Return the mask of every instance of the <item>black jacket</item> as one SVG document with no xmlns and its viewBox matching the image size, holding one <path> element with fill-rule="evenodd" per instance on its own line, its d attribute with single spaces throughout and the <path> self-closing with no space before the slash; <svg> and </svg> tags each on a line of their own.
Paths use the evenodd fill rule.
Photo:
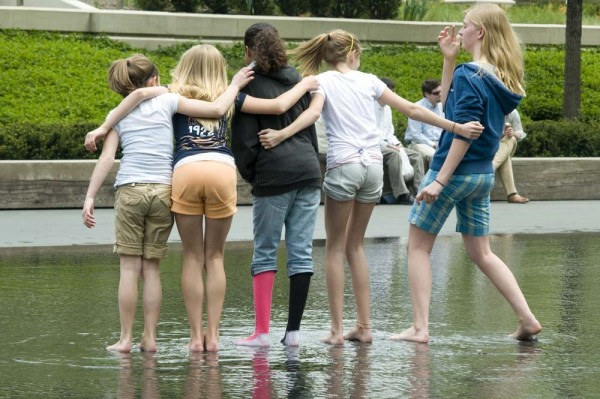
<svg viewBox="0 0 600 399">
<path fill-rule="evenodd" d="M 297 133 L 274 148 L 266 150 L 259 143 L 258 132 L 266 128 L 281 129 L 292 123 L 309 105 L 311 95 L 307 94 L 283 115 L 253 115 L 236 110 L 231 124 L 232 132 L 231 137 L 232 149 L 237 167 L 242 177 L 252 185 L 252 195 L 257 196 L 266 196 L 279 195 L 294 190 L 309 187 L 321 187 L 321 173 L 318 157 L 318 148 L 316 131 L 313 125 Z M 267 75 L 255 74 L 255 79 L 241 91 L 254 97 L 265 98 L 276 98 L 300 81 L 301 77 L 293 67 L 288 66 L 281 70 Z"/>
</svg>

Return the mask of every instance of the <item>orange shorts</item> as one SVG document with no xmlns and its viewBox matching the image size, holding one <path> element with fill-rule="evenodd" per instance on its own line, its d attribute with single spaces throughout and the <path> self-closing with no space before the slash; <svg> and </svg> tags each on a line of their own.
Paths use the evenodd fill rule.
<svg viewBox="0 0 600 399">
<path fill-rule="evenodd" d="M 235 167 L 222 162 L 214 161 L 194 161 L 175 168 L 173 174 L 171 200 L 172 198 L 172 212 L 187 215 L 204 215 L 209 218 L 214 219 L 226 218 L 235 214 L 237 210 L 236 206 L 237 200 L 237 175 Z"/>
</svg>

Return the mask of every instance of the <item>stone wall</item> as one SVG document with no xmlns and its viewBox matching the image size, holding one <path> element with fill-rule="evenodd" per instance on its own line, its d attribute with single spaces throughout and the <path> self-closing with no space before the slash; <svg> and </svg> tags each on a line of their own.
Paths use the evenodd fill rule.
<svg viewBox="0 0 600 399">
<path fill-rule="evenodd" d="M 0 161 L 0 209 L 31 209 L 78 208 L 82 206 L 89 180 L 96 162 L 95 160 L 78 160 L 76 161 Z M 513 158 L 513 166 L 518 192 L 534 201 L 547 200 L 600 200 L 600 158 Z M 114 180 L 118 166 L 118 160 L 95 199 L 97 207 L 112 207 L 114 200 Z M 249 185 L 238 176 L 238 205 L 250 205 L 252 201 Z M 506 194 L 498 180 L 492 195 L 492 200 L 506 200 Z"/>
</svg>

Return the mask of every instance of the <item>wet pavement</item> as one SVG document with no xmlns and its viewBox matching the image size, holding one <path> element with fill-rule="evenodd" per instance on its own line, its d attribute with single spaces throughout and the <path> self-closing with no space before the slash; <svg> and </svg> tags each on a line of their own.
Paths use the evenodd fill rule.
<svg viewBox="0 0 600 399">
<path fill-rule="evenodd" d="M 114 237 L 113 225 L 114 217 L 113 209 L 96 209 L 97 226 L 93 229 L 86 229 L 81 222 L 81 209 L 60 209 L 58 210 L 8 210 L 0 211 L 0 247 L 60 246 L 112 244 Z M 567 232 L 600 232 L 600 201 L 533 201 L 527 204 L 510 204 L 503 202 L 492 202 L 491 221 L 491 234 L 537 234 Z M 368 238 L 393 237 L 408 237 L 408 216 L 411 206 L 395 205 L 378 205 L 374 211 L 366 233 Z M 227 241 L 245 241 L 252 240 L 252 206 L 240 206 L 234 219 Z M 325 239 L 322 205 L 319 210 L 314 239 Z M 455 234 L 455 216 L 453 212 L 439 235 Z M 170 242 L 181 241 L 175 227 L 170 238 Z"/>
</svg>

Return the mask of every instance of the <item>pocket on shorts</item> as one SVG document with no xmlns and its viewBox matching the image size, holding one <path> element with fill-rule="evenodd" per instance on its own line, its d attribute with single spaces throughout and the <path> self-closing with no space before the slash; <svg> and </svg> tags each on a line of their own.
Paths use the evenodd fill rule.
<svg viewBox="0 0 600 399">
<path fill-rule="evenodd" d="M 123 205 L 130 206 L 134 206 L 138 205 L 141 201 L 142 200 L 141 196 L 137 195 L 133 195 L 128 193 L 118 192 L 117 195 L 118 196 L 117 201 L 121 203 Z"/>
<path fill-rule="evenodd" d="M 171 189 L 170 187 L 168 188 L 161 188 L 156 194 L 160 201 L 164 206 L 170 210 L 172 205 L 171 193 Z"/>
</svg>

